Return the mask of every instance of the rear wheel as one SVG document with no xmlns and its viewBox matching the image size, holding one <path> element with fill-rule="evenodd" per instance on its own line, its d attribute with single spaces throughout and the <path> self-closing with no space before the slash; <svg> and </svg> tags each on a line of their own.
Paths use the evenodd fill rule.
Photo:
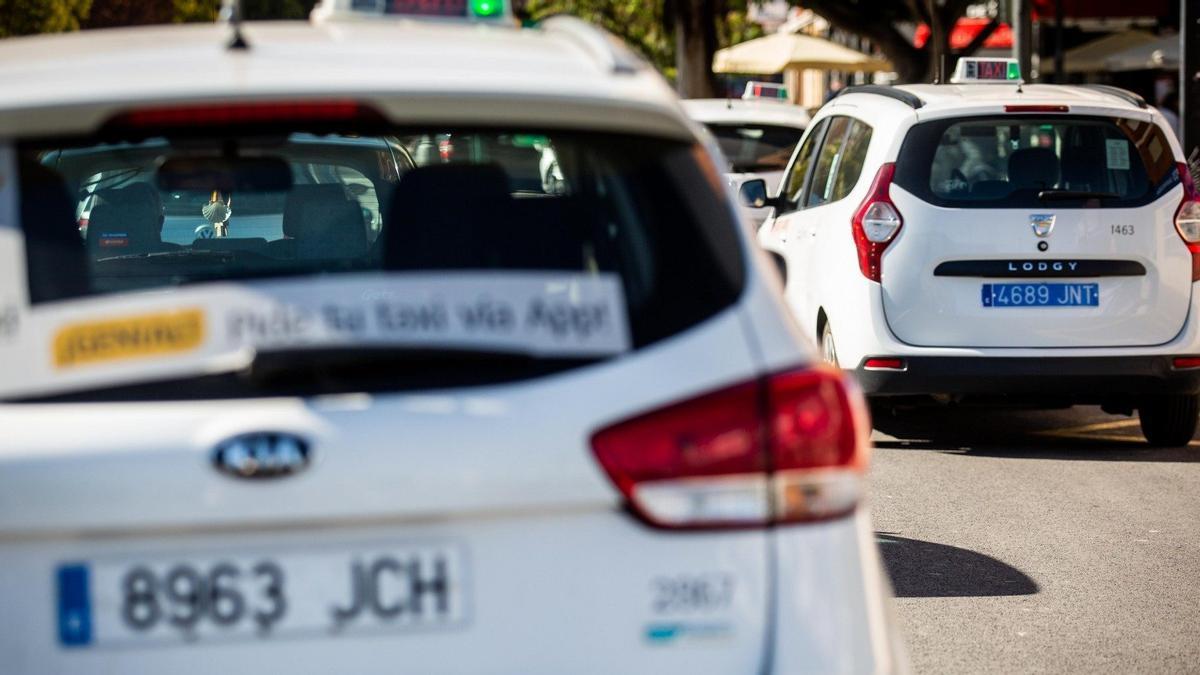
<svg viewBox="0 0 1200 675">
<path fill-rule="evenodd" d="M 1165 395 L 1152 398 L 1143 402 L 1138 409 L 1141 428 L 1146 439 L 1151 445 L 1173 447 L 1187 445 L 1195 433 L 1200 412 L 1200 397 L 1193 395 Z"/>
<path fill-rule="evenodd" d="M 839 366 L 836 348 L 830 324 L 827 322 L 823 328 L 820 342 L 822 361 L 827 364 L 837 367 Z"/>
</svg>

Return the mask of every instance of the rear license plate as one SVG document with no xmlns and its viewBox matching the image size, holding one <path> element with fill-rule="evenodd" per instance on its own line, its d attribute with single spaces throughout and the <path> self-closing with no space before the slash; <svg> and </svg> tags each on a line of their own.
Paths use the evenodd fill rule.
<svg viewBox="0 0 1200 675">
<path fill-rule="evenodd" d="M 983 284 L 981 294 L 983 307 L 1047 307 L 1098 306 L 1099 298 L 1099 283 L 1041 283 L 1017 284 Z"/>
<path fill-rule="evenodd" d="M 100 560 L 62 564 L 57 571 L 59 639 L 67 647 L 127 647 L 176 642 L 315 637 L 410 629 L 434 629 L 459 625 L 466 620 L 464 557 L 461 548 L 453 545 L 397 546 L 351 546 L 334 551 L 282 551 L 271 553 L 190 554 L 134 560 Z"/>
</svg>

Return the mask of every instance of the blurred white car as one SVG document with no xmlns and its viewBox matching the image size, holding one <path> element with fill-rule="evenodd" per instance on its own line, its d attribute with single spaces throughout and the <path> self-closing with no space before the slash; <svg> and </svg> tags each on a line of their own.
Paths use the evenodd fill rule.
<svg viewBox="0 0 1200 675">
<path fill-rule="evenodd" d="M 0 439 L 0 647 L 4 673 L 392 673 L 705 673 L 884 672 L 903 670 L 865 499 L 869 428 L 859 393 L 840 374 L 825 368 L 791 321 L 770 263 L 738 223 L 712 158 L 661 77 L 599 32 L 576 20 L 556 18 L 535 29 L 445 21 L 336 21 L 315 24 L 263 23 L 244 27 L 245 50 L 227 50 L 228 26 L 174 26 L 12 39 L 1 42 L 0 170 L 17 175 L 0 186 Z M 232 212 L 220 236 L 190 238 L 188 227 L 215 191 Z M 90 176 L 128 174 L 101 186 L 84 241 L 74 215 Z M 398 149 L 418 146 L 452 138 L 454 151 L 412 162 Z"/>
<path fill-rule="evenodd" d="M 771 96 L 763 98 L 752 97 L 741 99 L 694 99 L 681 101 L 685 110 L 691 118 L 705 125 L 716 139 L 727 162 L 727 178 L 733 191 L 737 191 L 742 183 L 753 178 L 763 178 L 772 194 L 779 184 L 793 152 L 810 120 L 808 113 L 801 107 Z M 743 213 L 749 224 L 756 227 L 770 214 L 771 209 L 742 206 Z"/>
</svg>

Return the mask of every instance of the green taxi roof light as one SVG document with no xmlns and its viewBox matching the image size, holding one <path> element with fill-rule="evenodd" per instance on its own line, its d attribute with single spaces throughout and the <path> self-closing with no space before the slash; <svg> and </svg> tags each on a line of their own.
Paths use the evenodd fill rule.
<svg viewBox="0 0 1200 675">
<path fill-rule="evenodd" d="M 500 13 L 503 4 L 498 0 L 470 0 L 470 6 L 472 14 L 479 17 L 489 17 Z"/>
<path fill-rule="evenodd" d="M 1008 65 L 1007 78 L 1011 80 L 1020 79 L 1020 71 L 1019 64 L 1011 61 Z"/>
</svg>

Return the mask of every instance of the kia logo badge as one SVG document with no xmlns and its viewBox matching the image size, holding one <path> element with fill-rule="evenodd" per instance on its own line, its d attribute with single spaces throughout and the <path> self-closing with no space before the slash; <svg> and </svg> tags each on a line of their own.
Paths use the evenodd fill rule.
<svg viewBox="0 0 1200 675">
<path fill-rule="evenodd" d="M 226 440 L 217 445 L 212 454 L 212 460 L 215 468 L 223 473 L 240 478 L 259 479 L 276 478 L 291 475 L 303 470 L 311 463 L 311 452 L 308 442 L 296 435 L 278 432 L 261 432 L 240 435 Z"/>
<path fill-rule="evenodd" d="M 1030 216 L 1030 223 L 1034 233 L 1038 237 L 1043 238 L 1048 236 L 1053 229 L 1056 218 L 1054 214 L 1034 214 Z"/>
</svg>

